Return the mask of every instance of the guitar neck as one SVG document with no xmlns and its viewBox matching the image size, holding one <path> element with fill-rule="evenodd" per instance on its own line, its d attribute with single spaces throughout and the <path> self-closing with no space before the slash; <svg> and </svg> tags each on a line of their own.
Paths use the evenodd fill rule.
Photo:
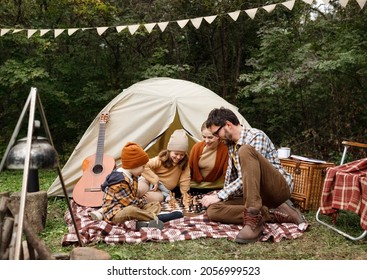
<svg viewBox="0 0 367 280">
<path fill-rule="evenodd" d="M 102 122 L 100 123 L 99 132 L 97 146 L 96 156 L 96 160 L 95 164 L 98 165 L 102 165 L 103 163 L 104 146 L 105 138 L 105 129 L 106 123 L 104 122 Z"/>
</svg>

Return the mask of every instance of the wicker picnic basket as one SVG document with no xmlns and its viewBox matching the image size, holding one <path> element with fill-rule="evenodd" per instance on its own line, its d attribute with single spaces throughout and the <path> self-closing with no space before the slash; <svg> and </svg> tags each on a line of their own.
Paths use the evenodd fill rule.
<svg viewBox="0 0 367 280">
<path fill-rule="evenodd" d="M 294 189 L 292 194 L 291 199 L 298 208 L 303 211 L 307 211 L 312 210 L 314 211 L 318 209 L 319 205 L 324 182 L 327 167 L 335 166 L 335 164 L 330 162 L 322 163 L 317 163 L 309 162 L 287 158 L 288 159 L 280 159 L 281 163 L 289 173 L 293 176 L 294 184 Z"/>
</svg>

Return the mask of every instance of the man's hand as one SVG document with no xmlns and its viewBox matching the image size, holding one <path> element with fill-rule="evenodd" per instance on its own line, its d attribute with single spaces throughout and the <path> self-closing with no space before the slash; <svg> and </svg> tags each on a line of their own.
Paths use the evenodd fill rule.
<svg viewBox="0 0 367 280">
<path fill-rule="evenodd" d="M 216 203 L 222 201 L 218 198 L 217 194 L 212 194 L 210 195 L 206 195 L 203 197 L 201 202 L 204 207 L 209 207 L 211 204 Z"/>
</svg>

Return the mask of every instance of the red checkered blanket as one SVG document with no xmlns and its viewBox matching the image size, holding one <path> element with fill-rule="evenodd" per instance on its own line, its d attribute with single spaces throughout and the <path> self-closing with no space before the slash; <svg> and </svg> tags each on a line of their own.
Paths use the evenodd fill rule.
<svg viewBox="0 0 367 280">
<path fill-rule="evenodd" d="M 82 207 L 78 205 L 71 200 L 71 205 L 81 240 L 84 244 L 93 243 L 102 241 L 106 243 L 114 244 L 119 243 L 137 243 L 149 241 L 159 242 L 164 241 L 172 242 L 183 240 L 192 240 L 200 238 L 226 238 L 234 240 L 242 226 L 231 224 L 226 224 L 210 222 L 206 214 L 202 214 L 192 217 L 186 217 L 166 222 L 163 230 L 152 228 L 143 228 L 138 231 L 136 229 L 135 221 L 126 221 L 125 223 L 116 225 L 102 221 L 94 221 L 89 216 L 90 212 L 96 210 L 95 208 L 86 207 Z M 309 225 L 305 223 L 298 225 L 287 223 L 280 224 L 266 224 L 261 241 L 271 240 L 275 242 L 279 242 L 283 239 L 295 239 L 302 235 Z M 69 233 L 63 236 L 62 245 L 66 246 L 78 242 L 71 216 L 69 211 L 67 210 L 64 217 L 68 225 Z"/>
<path fill-rule="evenodd" d="M 363 159 L 327 169 L 320 205 L 320 214 L 335 214 L 338 209 L 343 210 L 348 210 L 358 214 L 361 218 L 360 226 L 367 231 L 367 158 Z"/>
</svg>

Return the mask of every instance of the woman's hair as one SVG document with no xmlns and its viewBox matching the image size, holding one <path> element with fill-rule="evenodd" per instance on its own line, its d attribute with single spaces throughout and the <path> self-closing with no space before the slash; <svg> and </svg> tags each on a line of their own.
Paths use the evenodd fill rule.
<svg viewBox="0 0 367 280">
<path fill-rule="evenodd" d="M 158 155 L 159 159 L 162 161 L 162 165 L 166 168 L 170 168 L 173 167 L 173 162 L 170 156 L 170 152 L 172 151 L 166 150 L 162 150 Z M 187 153 L 185 153 L 185 155 L 181 160 L 179 163 L 181 170 L 184 170 L 187 166 L 189 157 Z"/>
<path fill-rule="evenodd" d="M 206 121 L 204 121 L 201 127 L 201 132 L 205 130 L 206 129 L 207 129 Z"/>
</svg>

